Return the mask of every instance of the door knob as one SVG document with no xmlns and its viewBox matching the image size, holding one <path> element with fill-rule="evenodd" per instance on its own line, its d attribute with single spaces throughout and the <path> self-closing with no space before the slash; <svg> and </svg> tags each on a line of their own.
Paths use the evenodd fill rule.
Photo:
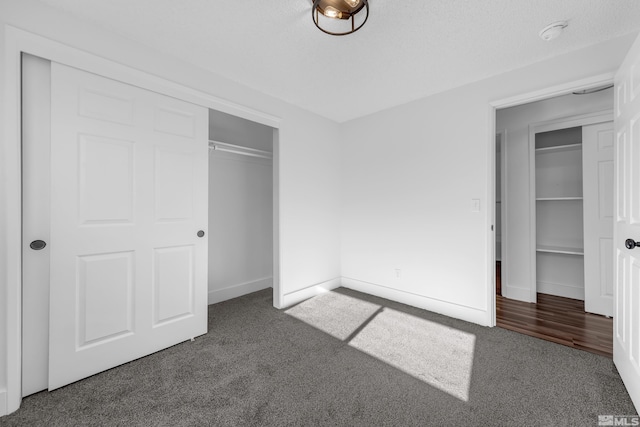
<svg viewBox="0 0 640 427">
<path fill-rule="evenodd" d="M 199 237 L 203 237 L 205 234 L 206 233 L 202 230 L 200 230 L 197 232 L 197 236 Z"/>
<path fill-rule="evenodd" d="M 34 240 L 29 245 L 31 249 L 36 250 L 41 250 L 45 248 L 47 243 L 42 240 Z"/>
<path fill-rule="evenodd" d="M 637 242 L 632 239 L 626 239 L 625 241 L 625 245 L 627 249 L 633 249 L 639 246 L 640 246 L 640 242 Z"/>
</svg>

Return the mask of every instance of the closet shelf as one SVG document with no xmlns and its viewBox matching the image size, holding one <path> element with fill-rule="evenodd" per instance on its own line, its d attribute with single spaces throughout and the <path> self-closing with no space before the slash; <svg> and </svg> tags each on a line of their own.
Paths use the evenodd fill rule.
<svg viewBox="0 0 640 427">
<path fill-rule="evenodd" d="M 584 256 L 584 248 L 575 248 L 556 246 L 539 245 L 536 249 L 537 252 L 551 253 L 562 254 L 573 255 Z"/>
<path fill-rule="evenodd" d="M 574 144 L 569 144 L 550 147 L 535 148 L 535 152 L 538 153 L 548 153 L 564 151 L 569 150 L 574 150 L 581 149 L 582 145 L 581 143 L 572 143 Z"/>
<path fill-rule="evenodd" d="M 583 200 L 583 196 L 577 196 L 575 197 L 538 197 L 537 196 L 536 201 L 558 201 L 577 200 Z"/>
</svg>

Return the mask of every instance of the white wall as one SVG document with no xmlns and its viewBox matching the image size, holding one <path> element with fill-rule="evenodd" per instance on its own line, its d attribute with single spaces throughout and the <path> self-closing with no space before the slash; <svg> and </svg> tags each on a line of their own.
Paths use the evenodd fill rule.
<svg viewBox="0 0 640 427">
<path fill-rule="evenodd" d="M 495 138 L 491 102 L 501 100 L 612 71 L 617 68 L 635 37 L 631 35 L 555 58 L 349 122 L 343 126 L 343 170 L 342 273 L 345 285 L 482 324 L 492 324 L 490 303 L 494 285 L 489 267 L 492 256 L 490 240 L 491 209 L 486 209 L 493 202 L 491 158 L 496 155 L 491 141 Z M 481 200 L 481 212 L 471 212 L 472 198 Z M 529 266 L 516 262 L 510 269 L 526 273 Z M 528 162 L 510 165 L 511 170 L 526 170 Z M 400 278 L 394 276 L 398 267 L 401 271 Z"/>
<path fill-rule="evenodd" d="M 506 198 L 508 217 L 506 222 L 507 228 L 502 238 L 507 244 L 509 252 L 506 256 L 506 264 L 503 269 L 502 296 L 525 301 L 530 301 L 531 277 L 531 271 L 536 267 L 530 263 L 530 250 L 532 242 L 530 238 L 529 151 L 529 124 L 583 114 L 613 109 L 613 89 L 586 95 L 567 95 L 496 111 L 496 131 L 506 130 L 507 161 Z"/>
<path fill-rule="evenodd" d="M 273 193 L 272 178 L 273 169 L 271 160 L 214 150 L 210 150 L 209 157 L 209 271 L 208 279 L 209 305 L 272 286 L 273 276 L 273 210 L 272 197 Z M 221 142 L 272 151 L 273 145 L 273 128 L 216 111 L 211 110 L 209 115 L 210 139 Z"/>
<path fill-rule="evenodd" d="M 19 105 L 8 105 L 4 93 L 14 87 L 16 83 L 7 81 L 7 49 L 6 26 L 10 25 L 131 67 L 170 80 L 242 106 L 281 118 L 278 136 L 279 169 L 278 207 L 280 214 L 279 237 L 281 290 L 286 295 L 314 285 L 333 281 L 340 275 L 339 244 L 339 213 L 340 205 L 338 124 L 198 68 L 190 66 L 161 53 L 147 48 L 61 13 L 33 0 L 2 0 L 0 4 L 0 115 L 0 231 L 0 358 L 0 414 L 5 412 L 6 397 L 8 344 L 6 293 L 9 285 L 14 286 L 17 278 L 8 276 L 7 264 L 10 260 L 15 265 L 18 248 L 8 245 L 7 238 L 15 239 L 15 226 L 8 224 L 10 214 L 16 211 L 14 206 L 8 206 L 7 196 L 15 193 L 16 181 L 13 176 L 9 180 L 7 174 L 15 169 L 14 158 L 8 158 L 6 154 L 12 152 L 16 142 L 6 138 L 6 118 L 16 113 Z M 13 342 L 11 352 L 17 351 Z M 14 378 L 20 373 L 11 372 Z"/>
</svg>

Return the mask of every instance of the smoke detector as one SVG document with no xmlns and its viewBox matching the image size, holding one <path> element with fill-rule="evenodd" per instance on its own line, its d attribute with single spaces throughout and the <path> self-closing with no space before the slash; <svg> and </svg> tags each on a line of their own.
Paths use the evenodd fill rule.
<svg viewBox="0 0 640 427">
<path fill-rule="evenodd" d="M 563 31 L 568 25 L 568 21 L 558 21 L 548 25 L 540 31 L 539 36 L 545 41 L 550 41 L 560 36 Z"/>
</svg>

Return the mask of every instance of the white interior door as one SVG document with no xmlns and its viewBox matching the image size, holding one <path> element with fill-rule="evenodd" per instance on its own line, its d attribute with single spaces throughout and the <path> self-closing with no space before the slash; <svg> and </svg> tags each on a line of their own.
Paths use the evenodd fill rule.
<svg viewBox="0 0 640 427">
<path fill-rule="evenodd" d="M 585 311 L 606 316 L 613 317 L 613 259 L 611 255 L 613 251 L 613 232 L 614 146 L 614 131 L 612 122 L 582 126 L 583 195 L 584 243 L 585 293 Z"/>
<path fill-rule="evenodd" d="M 640 248 L 635 248 L 630 244 L 628 249 L 625 243 L 630 238 L 629 243 L 640 241 L 640 38 L 637 38 L 615 77 L 615 172 L 616 176 L 615 189 L 616 194 L 614 232 L 615 285 L 614 294 L 614 361 L 636 408 L 640 410 Z"/>
<path fill-rule="evenodd" d="M 53 389 L 205 333 L 207 328 L 207 237 L 197 237 L 207 228 L 208 182 L 208 114 L 207 109 L 52 62 L 51 203 L 51 233 L 49 389 Z"/>
</svg>

